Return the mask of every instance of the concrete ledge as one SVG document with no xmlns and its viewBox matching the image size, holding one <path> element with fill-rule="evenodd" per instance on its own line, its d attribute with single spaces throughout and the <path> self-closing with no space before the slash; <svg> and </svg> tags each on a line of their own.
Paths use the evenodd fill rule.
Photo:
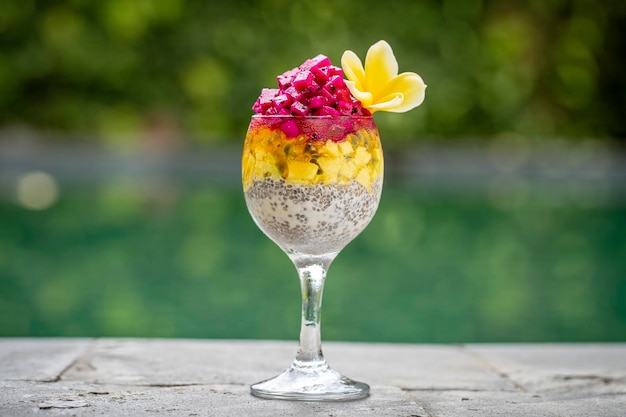
<svg viewBox="0 0 626 417">
<path fill-rule="evenodd" d="M 278 401 L 257 399 L 249 394 L 250 384 L 277 374 L 289 365 L 297 347 L 296 342 L 231 340 L 131 339 L 6 339 L 0 341 L 0 416 L 59 415 L 91 416 L 148 415 L 171 416 L 238 416 L 244 414 L 259 416 L 479 416 L 505 415 L 510 416 L 623 416 L 626 408 L 626 344 L 432 345 L 376 344 L 327 342 L 324 346 L 327 359 L 334 368 L 351 377 L 369 383 L 373 394 L 365 400 L 337 403 Z"/>
</svg>

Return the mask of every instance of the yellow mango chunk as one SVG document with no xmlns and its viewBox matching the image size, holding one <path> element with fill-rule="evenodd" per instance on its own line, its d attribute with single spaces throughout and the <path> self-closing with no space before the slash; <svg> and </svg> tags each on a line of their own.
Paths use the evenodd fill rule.
<svg viewBox="0 0 626 417">
<path fill-rule="evenodd" d="M 288 171 L 287 180 L 304 181 L 309 181 L 313 179 L 317 173 L 319 168 L 317 165 L 309 162 L 299 161 L 289 161 L 288 166 Z"/>
<path fill-rule="evenodd" d="M 339 156 L 340 152 L 337 143 L 328 140 L 322 149 L 322 152 L 326 153 L 330 156 L 334 157 Z"/>
<path fill-rule="evenodd" d="M 367 168 L 363 168 L 365 169 L 361 169 L 357 175 L 356 180 L 358 182 L 365 187 L 368 188 L 371 186 L 372 181 L 369 173 Z"/>
<path fill-rule="evenodd" d="M 343 163 L 341 168 L 340 170 L 340 174 L 344 177 L 349 180 L 353 179 L 356 176 L 357 172 L 357 168 L 356 164 L 352 161 L 348 161 Z"/>
<path fill-rule="evenodd" d="M 341 152 L 344 156 L 349 156 L 354 152 L 354 148 L 350 142 L 346 140 L 347 141 L 339 142 L 338 146 Z"/>
<path fill-rule="evenodd" d="M 243 155 L 242 164 L 242 172 L 243 182 L 246 183 L 251 180 L 255 167 L 255 162 L 256 160 L 253 154 L 249 152 L 245 152 Z"/>
<path fill-rule="evenodd" d="M 355 163 L 360 166 L 366 165 L 371 160 L 371 156 L 367 149 L 363 147 L 358 147 L 355 154 Z"/>
<path fill-rule="evenodd" d="M 337 177 L 341 168 L 343 164 L 343 159 L 339 159 L 331 157 L 320 157 L 317 161 L 322 171 L 321 177 L 323 181 L 328 183 L 332 183 L 337 181 Z"/>
<path fill-rule="evenodd" d="M 359 134 L 362 138 L 362 141 L 367 142 L 371 141 L 372 140 L 372 136 L 370 134 L 367 130 L 364 129 L 360 131 Z"/>
<path fill-rule="evenodd" d="M 377 149 L 373 149 L 373 153 L 372 155 L 374 159 L 378 161 L 382 161 L 383 159 L 383 153 L 381 148 L 375 148 Z"/>
<path fill-rule="evenodd" d="M 255 170 L 258 176 L 262 177 L 281 177 L 281 172 L 277 165 L 276 161 L 272 156 L 268 154 L 264 154 L 262 159 L 259 159 L 259 155 L 257 155 L 257 158 Z"/>
</svg>

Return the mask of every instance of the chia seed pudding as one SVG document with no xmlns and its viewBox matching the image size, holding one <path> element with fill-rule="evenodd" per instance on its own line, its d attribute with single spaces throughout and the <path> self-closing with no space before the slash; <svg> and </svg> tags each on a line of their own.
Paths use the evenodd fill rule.
<svg viewBox="0 0 626 417">
<path fill-rule="evenodd" d="M 382 189 L 382 174 L 372 185 L 370 190 L 354 180 L 344 184 L 298 184 L 288 183 L 283 179 L 270 178 L 256 179 L 253 184 L 245 193 L 245 197 L 248 209 L 259 228 L 285 251 L 309 255 L 320 255 L 338 252 L 359 234 L 373 218 L 380 200 Z"/>
</svg>

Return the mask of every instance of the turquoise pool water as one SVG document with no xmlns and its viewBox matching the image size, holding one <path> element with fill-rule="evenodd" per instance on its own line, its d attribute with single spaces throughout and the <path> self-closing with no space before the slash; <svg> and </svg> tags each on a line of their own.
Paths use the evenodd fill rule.
<svg viewBox="0 0 626 417">
<path fill-rule="evenodd" d="M 342 252 L 331 267 L 324 296 L 323 339 L 332 340 L 400 342 L 626 341 L 626 203 L 616 198 L 593 202 L 561 200 L 552 193 L 528 188 L 521 200 L 517 194 L 495 196 L 494 192 L 436 193 L 397 184 L 386 187 L 378 214 L 368 228 Z M 106 336 L 297 339 L 300 295 L 295 270 L 285 255 L 256 228 L 247 212 L 239 187 L 212 184 L 162 182 L 154 186 L 132 181 L 115 181 L 64 189 L 55 205 L 44 211 L 28 210 L 5 198 L 0 206 L 0 336 Z"/>
</svg>

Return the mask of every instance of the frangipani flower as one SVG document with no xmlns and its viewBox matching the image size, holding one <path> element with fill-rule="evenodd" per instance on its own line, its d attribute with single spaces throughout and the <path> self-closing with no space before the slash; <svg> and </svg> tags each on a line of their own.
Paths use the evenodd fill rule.
<svg viewBox="0 0 626 417">
<path fill-rule="evenodd" d="M 420 105 L 424 101 L 426 85 L 418 74 L 411 72 L 406 72 L 398 75 L 398 63 L 389 44 L 385 41 L 381 40 L 370 47 L 366 55 L 364 68 L 361 61 L 355 53 L 349 50 L 344 52 L 341 61 L 343 72 L 347 78 L 345 82 L 353 96 L 361 102 L 363 106 L 373 113 L 377 111 L 384 111 L 400 113 L 408 111 Z"/>
</svg>

